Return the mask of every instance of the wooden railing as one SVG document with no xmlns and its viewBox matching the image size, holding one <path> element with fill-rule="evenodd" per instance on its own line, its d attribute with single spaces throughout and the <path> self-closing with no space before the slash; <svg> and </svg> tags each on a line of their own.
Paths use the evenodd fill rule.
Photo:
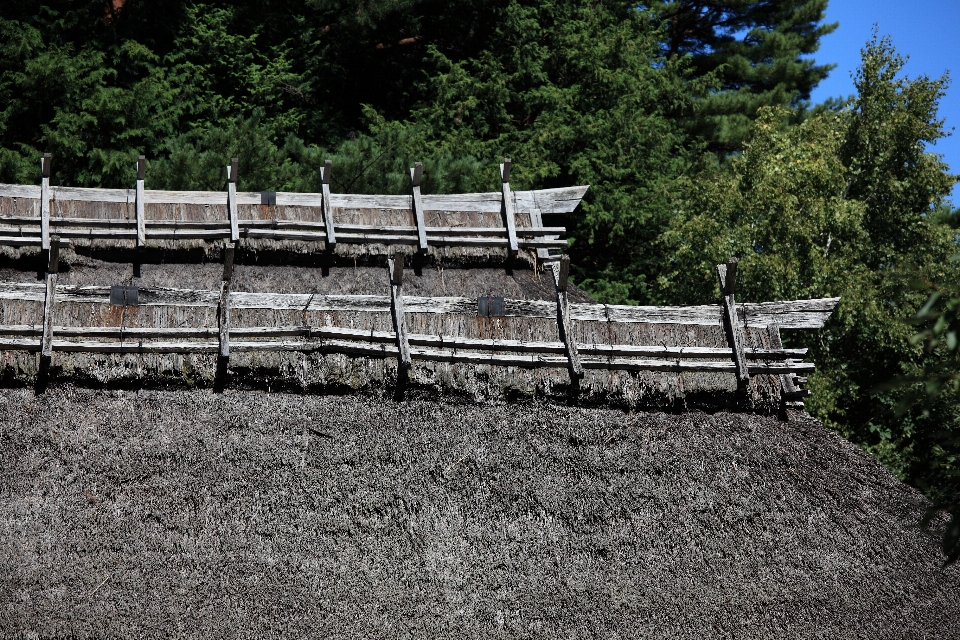
<svg viewBox="0 0 960 640">
<path fill-rule="evenodd" d="M 388 262 L 391 296 L 255 293 L 231 291 L 232 251 L 225 254 L 224 275 L 220 291 L 153 288 L 70 286 L 56 284 L 56 264 L 52 264 L 45 283 L 0 283 L 0 299 L 45 302 L 42 323 L 23 325 L 0 325 L 0 350 L 39 351 L 46 362 L 57 352 L 158 354 L 163 353 L 217 353 L 224 367 L 232 352 L 281 351 L 333 353 L 380 358 L 396 357 L 402 369 L 412 367 L 414 360 L 524 367 L 567 368 L 574 382 L 590 369 L 641 371 L 734 373 L 742 382 L 757 374 L 783 375 L 783 398 L 796 401 L 807 393 L 797 387 L 798 375 L 814 371 L 814 364 L 800 361 L 807 349 L 782 349 L 779 330 L 821 328 L 837 303 L 837 298 L 769 303 L 738 304 L 734 301 L 735 261 L 722 266 L 723 304 L 682 307 L 651 307 L 568 303 L 566 297 L 568 259 L 548 264 L 555 285 L 556 301 L 499 299 L 496 306 L 502 317 L 550 318 L 556 321 L 560 341 L 526 341 L 408 333 L 405 318 L 412 313 L 479 315 L 479 300 L 460 297 L 424 297 L 403 295 L 403 255 L 397 255 Z M 218 309 L 217 327 L 139 328 L 54 325 L 56 306 L 73 303 L 112 305 L 204 307 Z M 616 323 L 660 323 L 725 326 L 728 341 L 727 348 L 618 344 L 575 343 L 572 327 L 577 320 Z M 394 331 L 376 331 L 306 324 L 286 326 L 232 327 L 229 312 L 241 309 L 362 312 L 392 312 Z M 742 334 L 746 327 L 769 331 L 771 348 L 744 348 Z"/>
<path fill-rule="evenodd" d="M 104 189 L 50 186 L 50 155 L 43 158 L 41 186 L 0 184 L 0 198 L 39 201 L 37 215 L 0 215 L 0 245 L 49 249 L 54 235 L 66 244 L 73 240 L 111 240 L 144 247 L 148 240 L 197 241 L 263 239 L 290 241 L 322 241 L 327 249 L 339 243 L 360 244 L 412 245 L 423 251 L 430 247 L 500 247 L 512 252 L 525 248 L 536 249 L 542 258 L 547 250 L 566 248 L 565 227 L 543 227 L 542 215 L 573 213 L 588 187 L 579 187 L 512 192 L 509 183 L 509 160 L 501 166 L 502 192 L 444 195 L 420 194 L 420 166 L 411 169 L 411 195 L 332 194 L 329 188 L 331 167 L 328 161 L 321 174 L 323 190 L 319 193 L 236 192 L 236 158 L 227 168 L 227 192 L 145 190 L 144 185 L 144 162 L 141 156 L 135 189 Z M 221 220 L 164 220 L 147 218 L 148 205 L 226 205 L 226 217 Z M 375 209 L 412 211 L 413 225 L 377 225 L 335 223 L 336 214 Z M 500 213 L 503 226 L 479 227 L 455 226 L 427 226 L 425 212 Z M 113 217 L 66 217 L 57 215 L 59 204 L 71 202 L 123 205 L 126 214 Z M 241 219 L 239 206 L 296 207 L 306 210 L 309 220 L 262 219 Z M 529 213 L 531 227 L 517 227 L 516 213 Z"/>
</svg>

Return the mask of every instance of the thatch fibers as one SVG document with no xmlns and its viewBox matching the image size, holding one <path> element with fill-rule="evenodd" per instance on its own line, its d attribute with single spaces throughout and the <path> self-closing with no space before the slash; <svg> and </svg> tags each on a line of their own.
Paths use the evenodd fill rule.
<svg viewBox="0 0 960 640">
<path fill-rule="evenodd" d="M 636 413 L 538 403 L 486 404 L 267 393 L 263 391 L 94 391 L 64 385 L 39 396 L 28 390 L 6 390 L 0 417 L 0 629 L 5 637 L 181 637 L 212 638 L 307 637 L 820 638 L 948 638 L 960 622 L 960 567 L 940 568 L 935 534 L 914 527 L 927 502 L 868 456 L 802 413 L 787 422 L 752 414 Z"/>
</svg>

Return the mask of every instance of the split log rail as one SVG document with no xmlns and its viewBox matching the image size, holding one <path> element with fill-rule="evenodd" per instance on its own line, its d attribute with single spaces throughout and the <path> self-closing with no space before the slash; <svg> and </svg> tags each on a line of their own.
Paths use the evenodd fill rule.
<svg viewBox="0 0 960 640">
<path fill-rule="evenodd" d="M 0 350 L 40 352 L 49 361 L 54 352 L 153 354 L 188 353 L 216 353 L 223 367 L 232 353 L 266 351 L 337 353 L 357 357 L 396 358 L 401 369 L 410 369 L 416 361 L 480 364 L 529 368 L 567 368 L 574 384 L 590 369 L 663 372 L 707 372 L 740 375 L 772 374 L 784 376 L 784 391 L 793 402 L 805 394 L 794 386 L 797 375 L 813 372 L 814 364 L 800 361 L 808 350 L 782 348 L 779 329 L 819 328 L 829 316 L 838 298 L 786 302 L 674 307 L 649 307 L 571 303 L 566 300 L 567 260 L 550 264 L 557 293 L 557 302 L 505 299 L 502 304 L 503 317 L 554 318 L 561 341 L 536 342 L 408 333 L 405 318 L 408 313 L 478 314 L 478 300 L 469 298 L 403 296 L 403 259 L 398 255 L 388 260 L 391 296 L 252 293 L 231 291 L 232 247 L 225 249 L 224 274 L 220 291 L 144 288 L 136 290 L 137 306 L 177 306 L 217 308 L 218 327 L 166 328 L 94 327 L 54 326 L 55 305 L 75 303 L 111 304 L 110 287 L 56 285 L 55 271 L 49 274 L 45 283 L 0 283 L 0 298 L 44 302 L 43 323 L 34 325 L 0 325 Z M 734 322 L 733 336 L 741 336 L 745 325 L 770 332 L 771 348 L 747 348 L 735 343 L 726 348 L 574 343 L 572 326 L 575 321 L 664 323 L 713 326 Z M 229 321 L 231 309 L 391 312 L 394 331 L 376 331 L 316 325 L 233 327 Z"/>
</svg>

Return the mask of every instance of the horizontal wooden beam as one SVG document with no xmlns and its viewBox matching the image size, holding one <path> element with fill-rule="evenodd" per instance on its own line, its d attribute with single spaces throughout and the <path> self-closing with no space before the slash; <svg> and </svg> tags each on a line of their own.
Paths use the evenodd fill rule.
<svg viewBox="0 0 960 640">
<path fill-rule="evenodd" d="M 587 186 L 511 192 L 515 212 L 527 212 L 535 209 L 546 215 L 574 213 L 587 190 Z M 502 192 L 422 195 L 423 211 L 447 211 L 499 213 L 502 207 L 503 197 Z M 136 189 L 109 189 L 49 186 L 50 196 L 53 200 L 126 204 L 133 204 L 136 200 Z M 333 193 L 330 197 L 330 206 L 344 210 L 359 209 L 385 209 L 411 211 L 411 199 L 409 195 L 386 195 L 340 194 Z M 236 192 L 236 205 L 261 205 L 311 207 L 321 208 L 321 193 L 258 192 Z M 144 190 L 144 205 L 160 204 L 227 205 L 222 191 L 179 191 Z M 0 198 L 16 198 L 41 199 L 40 186 L 0 184 Z"/>
<path fill-rule="evenodd" d="M 684 307 L 654 307 L 569 303 L 570 317 L 576 321 L 625 322 L 683 324 L 717 326 L 721 320 L 720 305 L 707 305 Z M 278 310 L 390 312 L 390 296 L 293 294 L 231 292 L 230 307 L 238 309 L 274 309 Z M 737 304 L 747 327 L 764 328 L 775 322 L 783 329 L 818 329 L 829 316 L 840 298 Z M 139 306 L 191 306 L 215 308 L 219 300 L 219 291 L 142 287 L 139 291 Z M 406 313 L 453 313 L 476 314 L 476 298 L 403 296 Z M 557 305 L 552 301 L 504 299 L 505 317 L 532 317 L 555 319 Z M 110 287 L 58 285 L 57 294 L 59 303 L 109 303 Z M 42 301 L 45 297 L 43 284 L 0 282 L 0 299 L 14 299 L 26 301 Z"/>
</svg>

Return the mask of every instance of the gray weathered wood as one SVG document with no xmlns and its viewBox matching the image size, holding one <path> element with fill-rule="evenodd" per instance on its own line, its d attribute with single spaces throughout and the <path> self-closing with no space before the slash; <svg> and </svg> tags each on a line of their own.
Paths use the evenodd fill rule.
<svg viewBox="0 0 960 640">
<path fill-rule="evenodd" d="M 51 237 L 51 244 L 49 252 L 48 251 L 47 273 L 57 273 L 59 270 L 59 257 L 61 245 L 60 238 L 57 234 Z"/>
<path fill-rule="evenodd" d="M 512 195 L 509 182 L 509 177 L 511 169 L 511 161 L 508 157 L 500 166 L 502 182 L 502 197 L 503 207 L 502 211 L 507 231 L 508 249 L 512 256 L 520 249 L 517 240 L 515 218 L 515 201 Z"/>
<path fill-rule="evenodd" d="M 328 159 L 325 162 L 321 175 L 322 201 L 322 209 L 326 239 L 326 248 L 329 250 L 334 250 L 337 240 L 333 213 L 334 205 L 329 185 L 332 171 L 332 161 Z"/>
<path fill-rule="evenodd" d="M 221 284 L 221 289 L 218 310 L 219 355 L 221 359 L 228 359 L 230 354 L 230 338 L 229 334 L 230 324 L 229 306 L 230 298 L 230 280 L 223 280 Z"/>
<path fill-rule="evenodd" d="M 50 182 L 51 160 L 51 154 L 45 153 L 41 160 L 41 250 L 48 250 L 50 247 Z"/>
<path fill-rule="evenodd" d="M 638 307 L 568 303 L 571 319 L 581 321 L 603 321 L 628 322 L 670 323 L 717 326 L 721 321 L 722 308 L 717 304 L 686 307 Z M 346 295 L 280 294 L 233 292 L 230 305 L 236 308 L 301 309 L 305 311 L 390 311 L 389 296 Z M 769 322 L 753 322 L 750 326 L 765 327 L 779 318 L 786 318 L 793 328 L 819 328 L 830 311 L 812 311 L 808 309 L 833 308 L 838 298 L 777 303 L 780 313 L 766 315 Z M 140 305 L 171 305 L 216 307 L 218 292 L 195 290 L 156 288 L 140 288 Z M 409 313 L 476 313 L 475 298 L 404 296 L 405 308 Z M 505 312 L 507 316 L 543 318 L 556 318 L 555 303 L 544 301 L 506 299 Z M 66 302 L 103 302 L 109 298 L 109 287 L 79 287 L 60 285 L 58 293 Z M 43 300 L 43 295 L 36 284 L 0 282 L 0 299 Z M 751 303 L 739 305 L 751 317 L 751 307 L 764 305 Z M 764 314 L 753 314 L 754 318 L 764 319 Z"/>
<path fill-rule="evenodd" d="M 422 173 L 422 163 L 417 162 L 414 167 L 410 170 L 412 194 L 412 207 L 414 215 L 418 239 L 418 249 L 421 251 L 426 251 L 428 244 L 426 225 L 424 215 L 420 184 Z"/>
<path fill-rule="evenodd" d="M 238 158 L 232 158 L 231 164 L 227 166 L 228 184 L 228 211 L 230 227 L 230 241 L 234 243 L 239 240 L 239 227 L 238 225 L 239 219 L 236 186 L 238 175 Z"/>
<path fill-rule="evenodd" d="M 561 264 L 555 263 L 549 265 L 555 286 L 556 300 L 556 316 L 559 335 L 564 344 L 571 379 L 573 383 L 582 378 L 584 374 L 572 329 L 572 323 L 569 318 L 567 295 L 565 290 L 566 282 L 561 282 Z"/>
<path fill-rule="evenodd" d="M 138 156 L 137 169 L 136 194 L 136 204 L 135 204 L 137 232 L 137 246 L 142 247 L 146 246 L 145 207 L 144 196 L 145 186 L 145 156 Z"/>
<path fill-rule="evenodd" d="M 566 292 L 568 283 L 570 261 L 569 256 L 565 255 L 560 258 L 560 260 L 557 265 L 556 276 L 555 282 L 557 290 L 564 292 Z"/>
<path fill-rule="evenodd" d="M 53 350 L 53 324 L 56 307 L 56 293 L 57 273 L 47 273 L 45 280 L 45 296 L 43 316 L 43 331 L 41 347 L 41 357 L 46 358 L 48 362 L 52 356 Z"/>
<path fill-rule="evenodd" d="M 6 198 L 41 199 L 41 187 L 37 185 L 22 185 L 0 184 L 0 197 Z"/>
<path fill-rule="evenodd" d="M 235 253 L 235 244 L 231 242 L 225 242 L 223 249 L 223 266 L 222 281 L 230 281 L 232 277 Z"/>
<path fill-rule="evenodd" d="M 588 187 L 579 186 L 551 189 L 512 192 L 516 212 L 536 212 L 548 215 L 568 214 L 575 211 Z M 422 195 L 424 211 L 452 211 L 490 213 L 501 213 L 503 199 L 502 192 Z M 52 199 L 91 202 L 101 202 L 127 204 L 135 200 L 135 191 L 128 189 L 109 189 L 66 187 L 52 187 L 51 194 Z M 410 210 L 410 197 L 404 196 L 352 194 L 333 194 L 331 205 L 345 209 L 377 209 Z M 189 191 L 145 190 L 145 204 L 172 204 L 223 205 L 223 193 L 214 191 Z M 274 205 L 285 206 L 321 207 L 321 194 L 273 192 Z M 32 185 L 18 185 L 0 184 L 0 197 L 38 199 L 42 197 L 40 187 Z M 237 192 L 237 205 L 253 205 L 266 204 L 262 192 Z"/>
<path fill-rule="evenodd" d="M 804 404 L 797 396 L 798 388 L 794 383 L 792 375 L 780 375 L 781 389 L 781 401 L 784 408 L 803 408 Z M 779 327 L 776 323 L 768 326 L 767 330 L 771 348 L 778 350 L 783 350 Z M 785 361 L 791 365 L 794 361 L 789 359 Z"/>
<path fill-rule="evenodd" d="M 749 379 L 749 370 L 747 366 L 743 350 L 743 338 L 739 318 L 736 311 L 735 298 L 735 290 L 737 259 L 732 257 L 726 264 L 717 265 L 717 271 L 722 295 L 723 321 L 728 343 L 732 351 L 733 359 L 736 369 L 736 377 L 740 383 L 746 383 Z"/>
<path fill-rule="evenodd" d="M 402 291 L 403 258 L 402 253 L 388 259 L 388 271 L 391 287 L 391 308 L 399 357 L 398 364 L 401 369 L 408 370 L 412 367 L 410 348 L 408 340 Z"/>
</svg>

